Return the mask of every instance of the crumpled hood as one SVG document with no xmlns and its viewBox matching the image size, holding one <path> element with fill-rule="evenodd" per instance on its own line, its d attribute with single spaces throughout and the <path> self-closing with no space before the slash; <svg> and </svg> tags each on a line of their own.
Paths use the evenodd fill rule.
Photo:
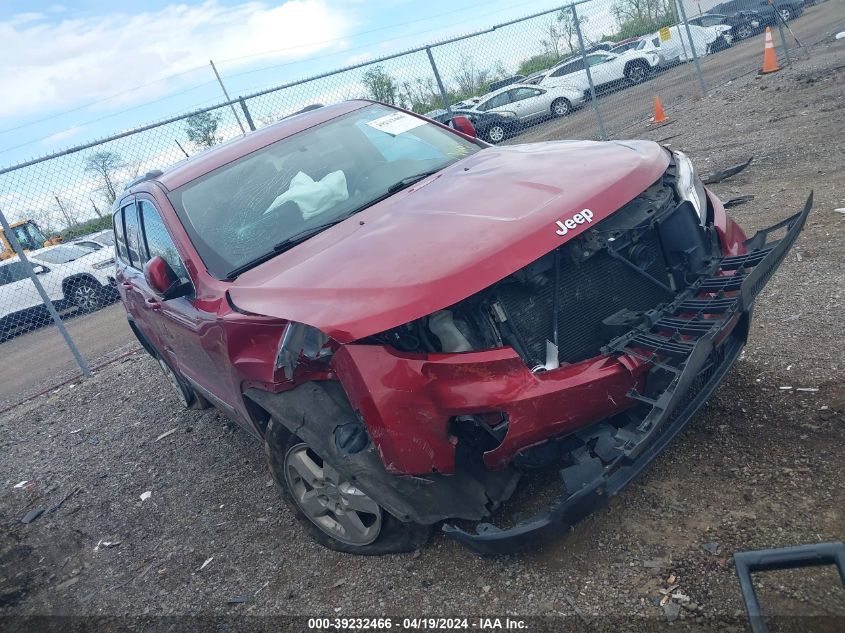
<svg viewBox="0 0 845 633">
<path fill-rule="evenodd" d="M 316 327 L 343 344 L 406 323 L 456 303 L 520 269 L 606 218 L 658 180 L 669 164 L 668 153 L 650 141 L 609 142 L 569 141 L 487 148 L 360 213 L 240 276 L 229 289 L 232 302 L 244 311 L 301 322 Z M 585 209 L 592 211 L 592 222 L 573 223 L 563 236 L 557 220 L 565 222 Z"/>
</svg>

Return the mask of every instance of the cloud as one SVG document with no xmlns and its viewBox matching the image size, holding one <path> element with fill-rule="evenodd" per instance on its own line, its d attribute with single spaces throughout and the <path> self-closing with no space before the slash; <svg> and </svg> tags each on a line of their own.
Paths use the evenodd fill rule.
<svg viewBox="0 0 845 633">
<path fill-rule="evenodd" d="M 47 145 L 52 145 L 62 141 L 64 141 L 77 135 L 81 131 L 81 127 L 77 126 L 73 126 L 71 127 L 53 134 L 42 140 L 42 144 Z"/>
<path fill-rule="evenodd" d="M 58 14 L 19 14 L 0 24 L 0 59 L 5 60 L 0 69 L 0 118 L 53 112 L 110 96 L 160 78 L 207 65 L 209 59 L 231 60 L 227 66 L 250 63 L 257 56 L 290 59 L 300 58 L 334 45 L 333 40 L 343 37 L 351 24 L 342 11 L 323 0 L 292 0 L 274 6 L 264 2 L 253 1 L 225 7 L 214 0 L 207 0 L 198 5 L 174 4 L 159 10 L 135 14 L 117 13 L 71 19 Z M 131 92 L 130 101 L 144 101 L 171 88 L 178 80 Z M 203 69 L 192 74 L 191 81 L 211 79 L 210 72 Z M 127 102 L 123 99 L 110 104 Z"/>
</svg>

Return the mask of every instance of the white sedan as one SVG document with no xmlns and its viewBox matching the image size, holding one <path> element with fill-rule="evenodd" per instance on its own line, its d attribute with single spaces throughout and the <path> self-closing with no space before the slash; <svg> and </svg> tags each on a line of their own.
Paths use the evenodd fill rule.
<svg viewBox="0 0 845 633">
<path fill-rule="evenodd" d="M 565 86 L 555 87 L 515 84 L 490 93 L 482 97 L 470 108 L 465 109 L 465 112 L 494 113 L 507 117 L 514 118 L 515 124 L 525 124 L 553 117 L 564 116 L 583 103 L 585 99 L 584 93 Z"/>
<path fill-rule="evenodd" d="M 27 256 L 44 289 L 59 310 L 73 306 L 85 312 L 100 308 L 115 300 L 117 296 L 114 277 L 114 251 L 108 247 L 95 251 L 68 243 L 32 251 Z M 47 314 L 41 298 L 27 273 L 26 266 L 18 257 L 0 261 L 0 340 L 19 329 L 30 329 L 42 323 Z"/>
</svg>

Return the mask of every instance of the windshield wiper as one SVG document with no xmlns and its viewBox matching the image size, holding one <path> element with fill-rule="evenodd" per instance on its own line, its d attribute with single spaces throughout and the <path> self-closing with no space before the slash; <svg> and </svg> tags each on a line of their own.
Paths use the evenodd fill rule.
<svg viewBox="0 0 845 633">
<path fill-rule="evenodd" d="M 272 250 L 234 269 L 227 274 L 227 279 L 233 279 L 242 273 L 264 262 L 323 231 L 343 221 L 355 213 L 356 211 L 326 223 L 308 228 L 300 232 L 286 238 L 273 246 Z"/>
<path fill-rule="evenodd" d="M 403 178 L 387 188 L 387 194 L 393 194 L 414 184 L 442 170 L 442 166 L 441 168 L 426 171 Z"/>
</svg>

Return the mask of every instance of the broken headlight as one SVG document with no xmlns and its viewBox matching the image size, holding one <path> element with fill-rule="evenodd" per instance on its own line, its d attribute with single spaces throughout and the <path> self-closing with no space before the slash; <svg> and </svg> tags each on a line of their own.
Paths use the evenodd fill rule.
<svg viewBox="0 0 845 633">
<path fill-rule="evenodd" d="M 702 223 L 706 222 L 706 195 L 703 184 L 698 175 L 690 159 L 683 153 L 676 150 L 673 154 L 675 161 L 677 174 L 676 179 L 675 186 L 677 193 L 681 200 L 688 201 L 693 205 Z"/>
<path fill-rule="evenodd" d="M 332 352 L 328 345 L 330 339 L 320 330 L 298 322 L 290 322 L 286 328 L 277 353 L 275 367 L 282 370 L 285 378 L 289 380 L 293 378 L 294 371 L 302 358 L 313 361 L 329 356 Z"/>
</svg>

